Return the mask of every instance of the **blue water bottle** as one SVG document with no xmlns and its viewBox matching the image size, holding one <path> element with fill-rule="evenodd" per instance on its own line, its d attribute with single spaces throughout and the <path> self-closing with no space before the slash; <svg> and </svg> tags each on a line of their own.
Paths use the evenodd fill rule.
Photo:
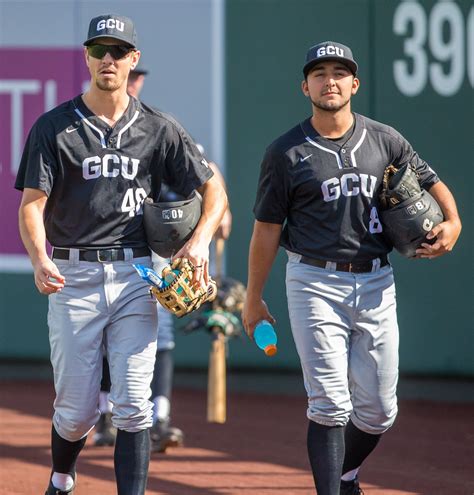
<svg viewBox="0 0 474 495">
<path fill-rule="evenodd" d="M 275 331 L 272 325 L 266 320 L 262 320 L 256 325 L 253 336 L 256 343 L 258 347 L 264 351 L 267 356 L 272 356 L 277 353 L 277 336 Z"/>
</svg>

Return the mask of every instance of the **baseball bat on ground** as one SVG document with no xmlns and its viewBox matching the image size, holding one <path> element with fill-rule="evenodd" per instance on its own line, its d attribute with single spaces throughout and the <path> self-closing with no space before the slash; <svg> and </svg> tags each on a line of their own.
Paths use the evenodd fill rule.
<svg viewBox="0 0 474 495">
<path fill-rule="evenodd" d="M 220 332 L 213 332 L 213 336 L 209 358 L 208 381 L 207 408 L 207 421 L 215 423 L 226 423 L 226 347 L 225 336 Z"/>
<path fill-rule="evenodd" d="M 212 336 L 211 347 L 209 357 L 208 380 L 207 407 L 207 421 L 217 423 L 226 423 L 226 337 L 218 326 L 212 329 Z M 224 239 L 216 239 L 215 265 L 216 269 L 216 283 L 219 285 L 222 279 L 222 270 L 224 243 Z"/>
</svg>

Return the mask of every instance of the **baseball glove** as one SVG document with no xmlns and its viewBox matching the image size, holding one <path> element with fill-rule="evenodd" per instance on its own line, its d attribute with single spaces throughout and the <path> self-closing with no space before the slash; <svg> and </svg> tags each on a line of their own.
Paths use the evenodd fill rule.
<svg viewBox="0 0 474 495">
<path fill-rule="evenodd" d="M 392 165 L 388 166 L 383 177 L 382 191 L 379 197 L 382 207 L 379 215 L 383 226 L 383 233 L 388 242 L 402 255 L 409 258 L 416 257 L 416 250 L 424 243 L 434 243 L 436 238 L 427 239 L 426 235 L 437 225 L 443 221 L 443 214 L 436 200 L 426 191 L 421 189 L 417 179 L 417 173 L 411 165 L 407 164 L 398 169 Z"/>
<path fill-rule="evenodd" d="M 164 286 L 160 288 L 154 287 L 150 288 L 151 293 L 163 307 L 176 316 L 181 317 L 199 308 L 204 302 L 214 300 L 217 293 L 217 287 L 215 281 L 209 278 L 209 283 L 207 289 L 204 289 L 200 286 L 194 286 L 191 284 L 194 271 L 194 266 L 187 258 L 178 258 L 173 261 L 171 265 L 164 268 L 162 272 L 162 277 L 165 282 Z"/>
<path fill-rule="evenodd" d="M 421 195 L 421 188 L 418 182 L 415 168 L 411 164 L 407 164 L 398 169 L 394 165 L 390 165 L 385 169 L 382 184 L 382 191 L 379 197 L 381 203 L 382 209 L 389 209 L 409 199 Z"/>
</svg>

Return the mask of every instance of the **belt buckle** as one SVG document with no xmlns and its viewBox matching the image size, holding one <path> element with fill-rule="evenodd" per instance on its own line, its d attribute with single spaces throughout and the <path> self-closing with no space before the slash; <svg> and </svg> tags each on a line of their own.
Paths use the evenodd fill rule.
<svg viewBox="0 0 474 495">
<path fill-rule="evenodd" d="M 97 260 L 102 263 L 107 262 L 113 261 L 113 252 L 115 251 L 108 249 L 104 249 L 102 250 L 97 250 Z"/>
</svg>

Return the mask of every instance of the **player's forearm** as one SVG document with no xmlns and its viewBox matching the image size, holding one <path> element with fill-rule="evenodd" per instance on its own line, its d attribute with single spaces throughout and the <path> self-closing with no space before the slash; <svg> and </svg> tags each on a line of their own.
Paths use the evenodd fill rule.
<svg viewBox="0 0 474 495">
<path fill-rule="evenodd" d="M 457 209 L 455 200 L 452 194 L 448 188 L 443 182 L 440 181 L 435 184 L 429 189 L 429 193 L 433 196 L 440 206 L 443 212 L 446 221 L 454 222 L 459 224 L 459 227 L 461 227 L 461 221 Z"/>
<path fill-rule="evenodd" d="M 202 212 L 200 220 L 197 225 L 193 235 L 193 238 L 210 242 L 221 221 L 225 211 L 228 206 L 227 196 L 223 186 L 217 179 L 213 177 L 198 191 L 202 194 Z"/>
<path fill-rule="evenodd" d="M 46 237 L 43 220 L 44 205 L 45 201 L 38 200 L 34 201 L 26 201 L 24 196 L 19 211 L 19 229 L 22 241 L 31 259 L 33 265 L 47 258 L 46 245 Z"/>
<path fill-rule="evenodd" d="M 227 195 L 227 186 L 225 182 L 224 177 L 219 169 L 219 167 L 213 162 L 209 162 L 209 166 L 214 173 L 214 174 L 219 181 Z M 227 202 L 226 215 L 231 215 L 229 202 L 228 204 Z"/>
<path fill-rule="evenodd" d="M 277 253 L 282 227 L 282 225 L 255 221 L 253 235 L 250 243 L 248 269 L 247 297 L 250 299 L 256 298 L 261 299 L 266 281 Z"/>
<path fill-rule="evenodd" d="M 215 177 L 220 183 L 225 190 L 227 189 L 226 186 L 224 178 L 218 167 L 216 163 L 212 162 L 209 162 L 209 166 L 213 172 Z"/>
</svg>

